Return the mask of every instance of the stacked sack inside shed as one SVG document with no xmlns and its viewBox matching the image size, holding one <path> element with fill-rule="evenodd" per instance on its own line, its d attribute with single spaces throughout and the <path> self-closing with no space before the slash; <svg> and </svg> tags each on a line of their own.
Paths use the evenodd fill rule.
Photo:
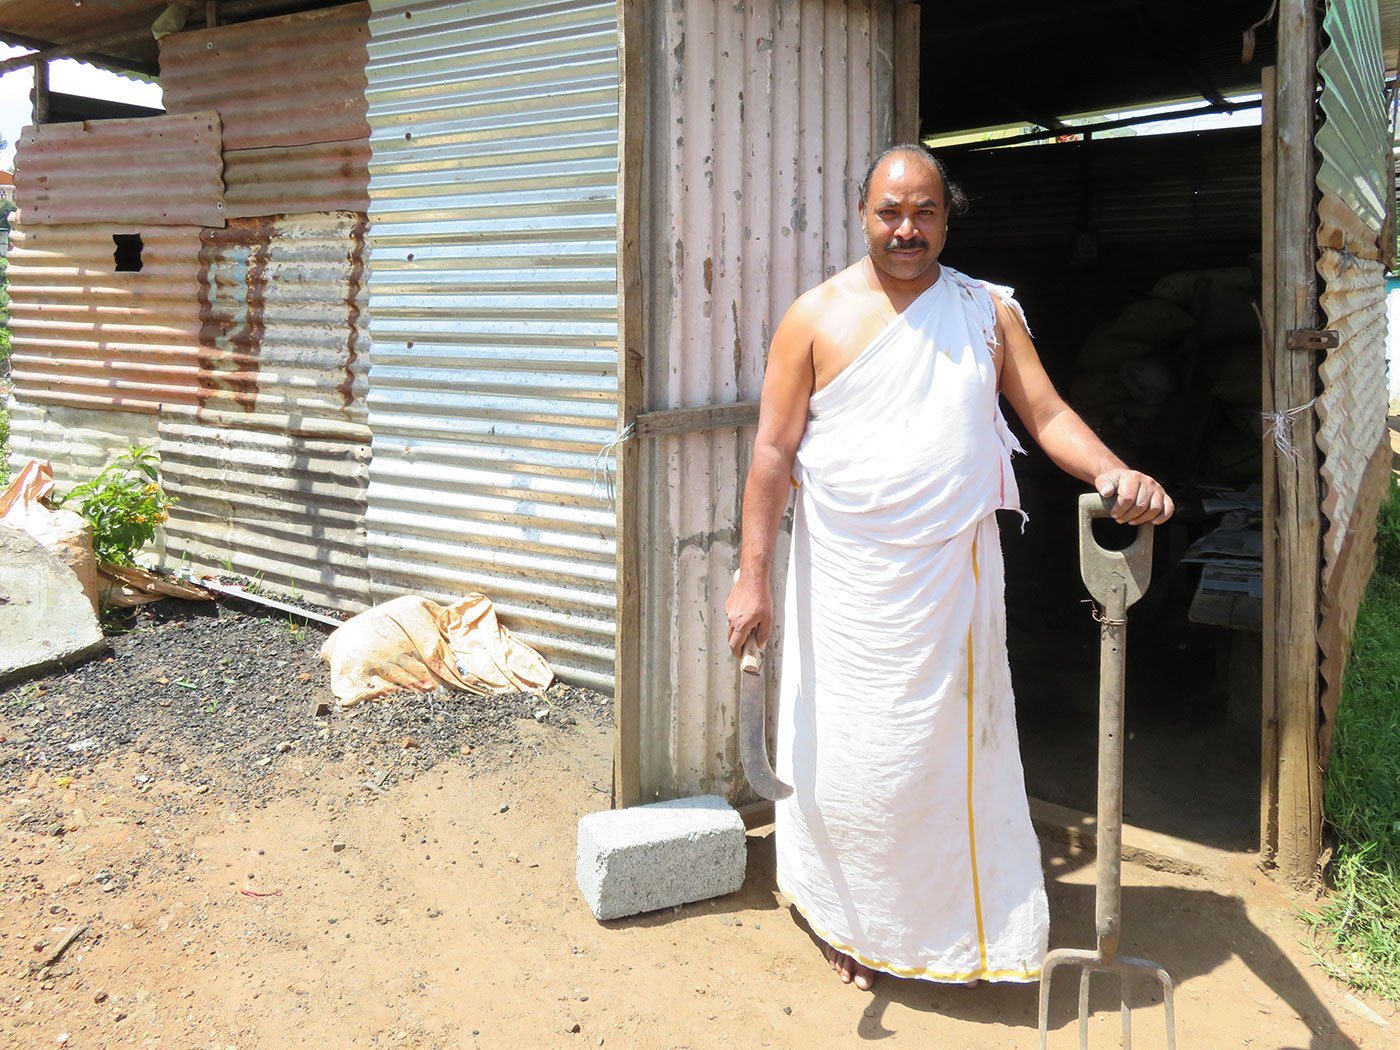
<svg viewBox="0 0 1400 1050">
<path fill-rule="evenodd" d="M 1094 327 L 1082 343 L 1076 360 L 1077 372 L 1068 392 L 1068 401 L 1109 444 L 1131 460 L 1158 462 L 1170 457 L 1182 470 L 1165 469 L 1166 474 L 1219 483 L 1248 483 L 1260 474 L 1261 339 L 1255 304 L 1259 287 L 1257 265 L 1171 272 L 1157 281 L 1146 297 L 1127 303 L 1114 320 Z"/>
</svg>

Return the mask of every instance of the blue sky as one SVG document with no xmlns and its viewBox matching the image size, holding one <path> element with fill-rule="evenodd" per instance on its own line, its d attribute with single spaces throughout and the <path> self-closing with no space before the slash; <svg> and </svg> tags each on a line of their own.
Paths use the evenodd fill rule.
<svg viewBox="0 0 1400 1050">
<path fill-rule="evenodd" d="M 161 89 L 155 85 L 140 83 L 70 60 L 58 60 L 50 64 L 50 88 L 55 91 L 148 106 L 160 106 Z M 32 86 L 32 70 L 25 68 L 0 76 L 0 134 L 7 144 L 0 152 L 0 169 L 13 170 L 14 147 L 24 126 L 31 122 L 31 105 L 29 96 Z M 0 60 L 26 53 L 26 49 L 0 44 Z"/>
</svg>

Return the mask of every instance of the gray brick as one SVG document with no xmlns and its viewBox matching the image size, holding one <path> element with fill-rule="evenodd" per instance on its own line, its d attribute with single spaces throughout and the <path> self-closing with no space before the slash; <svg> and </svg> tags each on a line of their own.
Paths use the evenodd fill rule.
<svg viewBox="0 0 1400 1050">
<path fill-rule="evenodd" d="M 736 892 L 743 883 L 746 859 L 745 827 L 738 813 L 722 798 L 714 795 L 670 801 L 585 815 L 579 822 L 576 872 L 579 889 L 594 916 L 600 920 L 614 919 Z"/>
</svg>

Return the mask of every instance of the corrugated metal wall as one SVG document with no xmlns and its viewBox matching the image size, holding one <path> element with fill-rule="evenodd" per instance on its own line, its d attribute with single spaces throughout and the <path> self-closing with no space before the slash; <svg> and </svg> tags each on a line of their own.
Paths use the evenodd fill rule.
<svg viewBox="0 0 1400 1050">
<path fill-rule="evenodd" d="M 1319 273 L 1322 279 L 1321 305 L 1328 327 L 1340 333 L 1340 343 L 1318 367 L 1323 389 L 1316 401 L 1325 518 L 1322 619 L 1319 637 L 1323 655 L 1323 756 L 1327 753 L 1357 608 L 1374 566 L 1375 513 L 1388 485 L 1390 449 L 1386 430 L 1387 388 L 1385 373 L 1385 281 L 1383 257 L 1391 247 L 1379 243 L 1391 184 L 1391 132 L 1385 100 L 1380 28 L 1376 0 L 1332 0 L 1322 23 L 1329 43 L 1317 60 L 1323 84 L 1320 102 L 1323 121 L 1317 133 L 1319 203 Z"/>
<path fill-rule="evenodd" d="M 385 598 L 404 589 L 445 596 L 478 589 L 495 599 L 508 625 L 541 649 L 565 678 L 606 688 L 611 686 L 615 621 L 614 516 L 605 483 L 616 416 L 616 298 L 617 26 L 614 0 L 527 2 L 519 0 L 375 0 L 370 24 L 369 99 L 373 268 L 368 286 L 374 359 L 370 374 L 369 419 L 374 436 L 369 491 L 369 552 L 373 595 Z"/>
<path fill-rule="evenodd" d="M 646 48 L 650 80 L 649 185 L 644 209 L 653 227 L 643 235 L 647 331 L 646 409 L 688 408 L 757 399 L 771 331 L 797 295 L 857 258 L 865 248 L 855 215 L 856 184 L 875 149 L 887 143 L 892 129 L 891 6 L 878 0 L 759 0 L 744 5 L 678 0 L 651 8 L 653 28 Z M 725 643 L 724 601 L 737 560 L 740 494 L 754 429 L 745 427 L 648 438 L 642 449 L 643 524 L 641 778 L 645 798 L 714 791 L 738 799 L 745 791 L 736 750 L 737 672 Z"/>
<path fill-rule="evenodd" d="M 21 193 L 28 225 L 17 233 L 11 269 L 16 401 L 14 451 L 49 458 L 64 483 L 88 475 L 133 439 L 156 446 L 168 487 L 179 499 L 165 534 L 167 558 L 217 572 L 224 566 L 327 603 L 355 608 L 369 601 L 364 532 L 369 435 L 365 399 L 369 346 L 366 301 L 368 151 L 364 72 L 368 6 L 352 6 L 166 37 L 161 46 L 168 106 L 195 114 L 148 121 L 95 122 L 83 136 L 94 141 L 57 159 L 42 147 L 52 129 L 21 142 L 21 156 L 39 181 L 55 166 L 82 184 L 135 188 L 93 214 L 132 214 L 131 225 L 36 223 Z M 156 207 L 185 171 L 191 184 L 217 186 L 219 209 L 196 225 L 168 226 Z M 180 127 L 197 120 L 210 124 L 214 138 L 178 136 L 175 162 L 162 151 L 98 149 L 101 141 L 146 142 L 121 126 Z M 140 272 L 116 272 L 114 234 L 141 236 Z M 245 149 L 220 150 L 220 125 Z M 224 207 L 225 172 L 232 190 Z"/>
<path fill-rule="evenodd" d="M 220 118 L 218 112 L 207 110 L 184 115 L 118 120 L 101 120 L 26 127 L 21 136 L 15 164 L 16 193 L 24 203 L 24 221 L 30 224 L 119 223 L 176 226 L 218 226 L 224 223 L 225 207 L 222 175 Z"/>
<path fill-rule="evenodd" d="M 9 260 L 13 380 L 17 402 L 155 413 L 162 403 L 195 403 L 198 386 L 199 321 L 197 272 L 200 229 L 192 226 L 27 225 L 12 230 Z M 116 272 L 114 234 L 143 237 L 142 266 L 140 272 Z M 22 448 L 23 427 L 16 425 L 16 451 Z"/>
</svg>

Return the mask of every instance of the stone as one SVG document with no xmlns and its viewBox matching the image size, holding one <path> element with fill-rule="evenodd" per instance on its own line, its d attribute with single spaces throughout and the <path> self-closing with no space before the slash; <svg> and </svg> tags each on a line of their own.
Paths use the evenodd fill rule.
<svg viewBox="0 0 1400 1050">
<path fill-rule="evenodd" d="M 6 640 L 0 651 L 0 684 L 72 662 L 102 650 L 107 646 L 92 606 L 76 573 L 54 553 L 23 531 L 0 524 L 0 637 Z"/>
<path fill-rule="evenodd" d="M 722 797 L 710 795 L 584 815 L 579 822 L 576 867 L 577 885 L 592 914 L 601 922 L 733 893 L 743 885 L 746 861 L 746 834 L 742 818 Z"/>
</svg>

